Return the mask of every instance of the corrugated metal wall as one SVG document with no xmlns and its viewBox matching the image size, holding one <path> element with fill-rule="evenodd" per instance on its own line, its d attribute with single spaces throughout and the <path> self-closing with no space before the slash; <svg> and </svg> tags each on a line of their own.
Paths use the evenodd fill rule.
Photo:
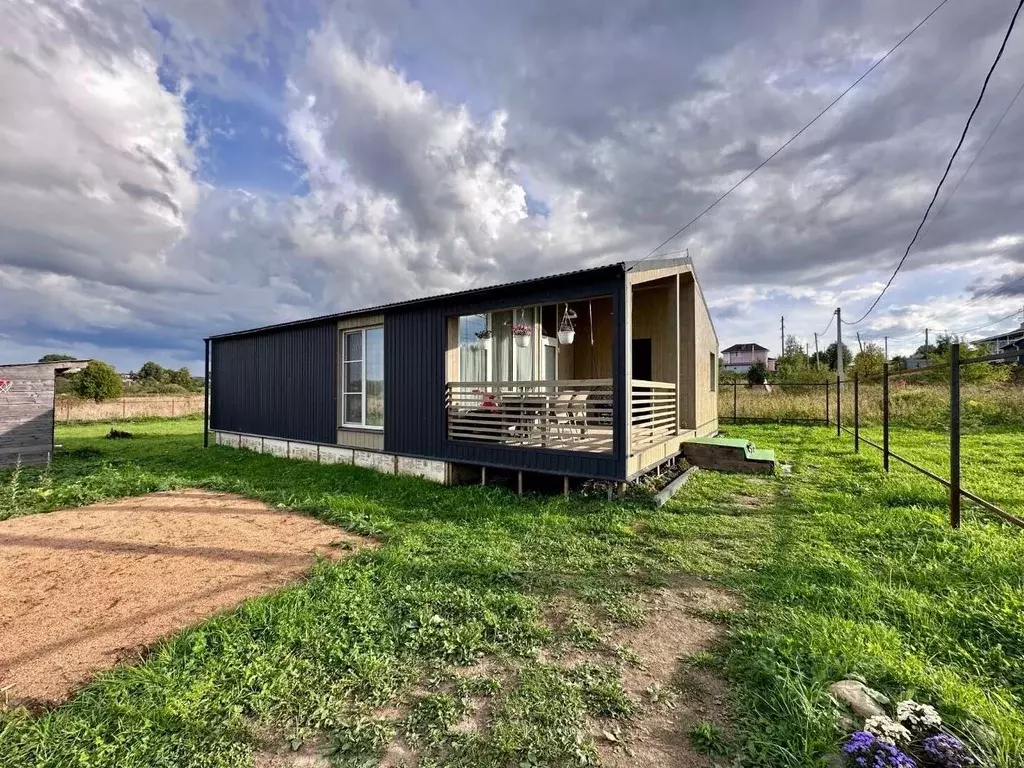
<svg viewBox="0 0 1024 768">
<path fill-rule="evenodd" d="M 211 341 L 211 428 L 216 429 L 313 442 L 332 443 L 336 442 L 337 344 L 336 322 L 332 322 Z"/>
<path fill-rule="evenodd" d="M 612 271 L 603 275 L 572 276 L 543 282 L 526 290 L 520 286 L 475 296 L 472 303 L 432 304 L 389 311 L 385 318 L 385 368 L 386 372 L 385 452 L 510 468 L 607 479 L 624 479 L 626 470 L 621 414 L 625 401 L 621 384 L 624 361 L 624 275 Z M 593 295 L 612 295 L 617 332 L 614 340 L 613 367 L 616 372 L 616 445 L 613 454 L 603 455 L 507 447 L 447 439 L 445 405 L 445 357 L 447 317 L 535 304 L 570 301 Z"/>
</svg>

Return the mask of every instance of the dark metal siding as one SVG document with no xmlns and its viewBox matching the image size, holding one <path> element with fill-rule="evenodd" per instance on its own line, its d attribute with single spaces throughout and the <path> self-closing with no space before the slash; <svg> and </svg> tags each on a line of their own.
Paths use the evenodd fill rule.
<svg viewBox="0 0 1024 768">
<path fill-rule="evenodd" d="M 499 288 L 469 297 L 454 298 L 451 302 L 410 307 L 388 311 L 385 316 L 385 452 L 533 471 L 608 479 L 625 479 L 626 463 L 623 425 L 625 394 L 621 385 L 624 380 L 625 327 L 624 316 L 625 277 L 620 272 L 555 278 L 530 285 L 528 291 L 522 286 Z M 613 453 L 593 454 L 537 449 L 525 449 L 447 439 L 445 412 L 445 367 L 446 323 L 449 316 L 505 309 L 518 306 L 570 301 L 597 295 L 612 295 L 617 330 L 614 343 L 613 358 L 617 433 Z"/>
<path fill-rule="evenodd" d="M 336 422 L 337 330 L 335 321 L 318 325 L 296 327 L 247 336 L 212 340 L 211 428 L 296 440 L 327 443 L 336 443 Z"/>
</svg>

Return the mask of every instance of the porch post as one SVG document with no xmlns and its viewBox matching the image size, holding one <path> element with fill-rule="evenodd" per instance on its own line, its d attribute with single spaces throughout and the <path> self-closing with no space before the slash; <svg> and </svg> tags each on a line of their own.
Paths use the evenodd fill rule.
<svg viewBox="0 0 1024 768">
<path fill-rule="evenodd" d="M 613 453 L 620 467 L 621 477 L 626 477 L 629 451 L 629 436 L 628 432 L 630 395 L 629 391 L 631 362 L 629 341 L 630 325 L 628 321 L 630 309 L 628 274 L 623 274 L 619 279 L 613 295 L 612 310 L 614 331 L 612 355 L 613 407 L 612 421 L 613 425 Z"/>
<path fill-rule="evenodd" d="M 674 299 L 672 306 L 674 333 L 675 385 L 676 389 L 675 408 L 675 424 L 677 436 L 682 431 L 681 386 L 681 338 L 680 315 L 680 275 L 677 271 L 675 276 Z"/>
</svg>

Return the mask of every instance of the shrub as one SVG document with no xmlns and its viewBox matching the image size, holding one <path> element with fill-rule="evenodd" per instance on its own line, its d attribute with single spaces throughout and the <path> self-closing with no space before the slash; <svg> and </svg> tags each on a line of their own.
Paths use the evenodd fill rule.
<svg viewBox="0 0 1024 768">
<path fill-rule="evenodd" d="M 73 380 L 74 393 L 80 397 L 91 399 L 97 402 L 107 399 L 120 397 L 122 389 L 122 382 L 114 368 L 100 361 L 90 361 L 84 370 L 74 375 Z"/>
<path fill-rule="evenodd" d="M 749 384 L 754 385 L 764 384 L 766 382 L 768 373 L 766 365 L 760 361 L 753 364 L 748 370 L 746 376 Z"/>
</svg>

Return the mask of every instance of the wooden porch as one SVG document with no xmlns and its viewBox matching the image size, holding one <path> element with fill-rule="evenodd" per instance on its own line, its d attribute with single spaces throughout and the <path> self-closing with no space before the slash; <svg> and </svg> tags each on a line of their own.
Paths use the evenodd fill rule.
<svg viewBox="0 0 1024 768">
<path fill-rule="evenodd" d="M 598 453 L 612 453 L 614 445 L 613 410 L 613 380 L 609 378 L 554 381 L 448 382 L 446 399 L 448 434 L 450 439 L 488 442 L 525 448 L 540 448 Z M 676 434 L 676 386 L 669 382 L 633 381 L 630 390 L 631 419 L 629 426 L 629 442 L 631 455 L 663 442 Z"/>
</svg>

